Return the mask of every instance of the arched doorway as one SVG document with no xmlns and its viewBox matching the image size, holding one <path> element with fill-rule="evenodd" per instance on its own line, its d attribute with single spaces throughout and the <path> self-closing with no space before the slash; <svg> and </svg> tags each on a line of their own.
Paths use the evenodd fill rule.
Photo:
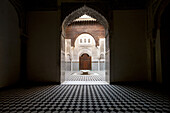
<svg viewBox="0 0 170 113">
<path fill-rule="evenodd" d="M 99 75 L 100 71 L 102 71 L 102 80 L 106 81 L 108 84 L 110 81 L 110 61 L 109 40 L 108 23 L 107 21 L 103 16 L 96 11 L 86 6 L 84 6 L 74 11 L 65 18 L 62 25 L 61 44 L 61 83 L 62 83 L 67 80 L 68 76 L 76 73 L 74 72 L 80 73 L 77 71 L 84 70 L 89 70 L 94 71 L 96 72 L 92 72 Z M 71 56 L 68 59 L 67 56 Z M 80 33 L 80 29 L 82 30 Z M 80 39 L 78 38 L 81 37 Z M 96 73 L 98 70 L 97 74 Z"/>
<path fill-rule="evenodd" d="M 89 56 L 89 55 L 85 53 L 83 54 L 79 57 L 79 70 L 91 70 L 91 56 Z"/>
</svg>

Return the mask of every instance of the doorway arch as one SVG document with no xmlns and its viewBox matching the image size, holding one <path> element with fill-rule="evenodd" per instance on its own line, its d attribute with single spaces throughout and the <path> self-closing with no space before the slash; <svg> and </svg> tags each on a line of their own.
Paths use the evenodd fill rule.
<svg viewBox="0 0 170 113">
<path fill-rule="evenodd" d="M 95 10 L 91 8 L 86 6 L 85 4 L 84 6 L 74 11 L 65 18 L 62 24 L 62 33 L 64 33 L 67 26 L 70 24 L 76 19 L 85 14 L 90 16 L 96 19 L 96 21 L 103 25 L 104 26 L 106 31 L 108 31 L 109 27 L 108 23 L 104 16 L 103 16 Z"/>
<path fill-rule="evenodd" d="M 66 74 L 65 71 L 67 67 L 69 65 L 72 66 L 72 61 L 67 61 L 65 59 L 65 50 L 67 50 L 67 48 L 65 48 L 65 44 L 71 43 L 69 42 L 71 41 L 67 41 L 67 43 L 65 43 L 66 35 L 66 29 L 69 25 L 73 23 L 73 21 L 85 14 L 89 16 L 91 16 L 91 17 L 96 19 L 96 23 L 97 22 L 104 27 L 105 35 L 104 34 L 105 41 L 102 41 L 105 43 L 106 47 L 104 47 L 104 50 L 106 50 L 105 55 L 105 59 L 107 63 L 103 64 L 106 66 L 104 66 L 106 71 L 105 74 L 105 81 L 106 79 L 109 84 L 110 80 L 110 56 L 109 39 L 109 26 L 107 21 L 104 16 L 103 16 L 95 10 L 91 8 L 86 6 L 85 4 L 84 6 L 74 11 L 65 18 L 62 24 L 61 41 L 61 79 L 60 79 L 62 84 L 62 82 L 64 82 Z M 73 56 L 71 56 L 71 60 L 73 59 Z M 100 61 L 100 56 L 99 58 L 99 63 Z M 66 63 L 67 62 L 68 62 L 70 63 Z M 101 62 L 103 62 L 102 60 Z M 65 64 L 69 64 L 67 65 Z"/>
</svg>

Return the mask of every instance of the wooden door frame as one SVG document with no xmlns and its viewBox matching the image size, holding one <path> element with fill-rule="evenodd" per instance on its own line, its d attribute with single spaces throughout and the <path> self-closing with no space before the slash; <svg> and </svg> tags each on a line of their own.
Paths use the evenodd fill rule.
<svg viewBox="0 0 170 113">
<path fill-rule="evenodd" d="M 87 54 L 90 58 L 90 70 L 92 70 L 92 65 L 91 67 L 92 63 L 91 59 L 92 59 L 90 55 L 86 53 L 84 53 L 80 56 L 79 57 L 79 71 L 81 67 L 81 62 L 80 64 L 81 60 L 81 56 L 84 56 L 82 55 Z"/>
</svg>

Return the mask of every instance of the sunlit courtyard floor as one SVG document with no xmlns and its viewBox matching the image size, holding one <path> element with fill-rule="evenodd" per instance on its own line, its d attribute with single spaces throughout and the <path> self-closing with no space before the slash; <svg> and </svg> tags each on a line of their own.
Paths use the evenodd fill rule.
<svg viewBox="0 0 170 113">
<path fill-rule="evenodd" d="M 102 71 L 95 72 L 93 71 L 88 72 L 88 74 L 83 75 L 82 72 L 78 71 L 79 72 L 72 72 L 72 73 L 67 75 L 66 78 L 66 80 L 61 84 L 108 84 L 105 80 L 104 72 Z"/>
</svg>

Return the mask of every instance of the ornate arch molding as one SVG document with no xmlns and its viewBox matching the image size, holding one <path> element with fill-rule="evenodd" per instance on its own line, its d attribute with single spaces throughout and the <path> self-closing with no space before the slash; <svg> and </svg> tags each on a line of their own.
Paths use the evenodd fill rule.
<svg viewBox="0 0 170 113">
<path fill-rule="evenodd" d="M 157 29 L 160 29 L 161 23 L 161 17 L 165 9 L 168 5 L 170 2 L 169 0 L 162 0 L 159 5 L 155 12 L 155 13 L 153 17 L 154 17 L 154 25 L 152 33 L 154 39 L 155 37 L 156 39 Z"/>
<path fill-rule="evenodd" d="M 25 31 L 26 27 L 26 15 L 23 1 L 19 0 L 9 0 L 15 9 L 17 13 L 19 21 L 19 25 L 20 29 L 24 30 L 21 32 L 25 32 L 23 33 L 27 32 Z"/>
<path fill-rule="evenodd" d="M 78 55 L 79 57 L 84 54 L 89 54 L 87 55 L 92 56 L 92 54 L 90 50 L 86 49 L 83 49 L 79 51 Z"/>
<path fill-rule="evenodd" d="M 159 6 L 154 17 L 154 21 L 155 25 L 156 28 L 160 28 L 160 24 L 162 15 L 165 9 L 168 5 L 170 2 L 169 0 L 162 0 L 162 1 Z"/>
<path fill-rule="evenodd" d="M 104 16 L 103 16 L 95 10 L 91 8 L 86 6 L 85 4 L 84 6 L 74 11 L 65 18 L 62 25 L 62 30 L 65 30 L 66 27 L 74 21 L 72 20 L 74 20 L 85 14 L 86 14 L 96 19 L 97 23 L 98 22 L 104 26 L 105 30 L 108 30 L 109 26 L 107 21 Z"/>
<path fill-rule="evenodd" d="M 92 33 L 87 32 L 83 32 L 78 34 L 77 34 L 73 40 L 74 43 L 73 44 L 74 48 L 75 46 L 75 42 L 80 35 L 84 34 L 88 34 L 92 36 L 95 42 L 95 46 L 98 46 L 99 44 L 98 40 L 99 41 Z"/>
</svg>

